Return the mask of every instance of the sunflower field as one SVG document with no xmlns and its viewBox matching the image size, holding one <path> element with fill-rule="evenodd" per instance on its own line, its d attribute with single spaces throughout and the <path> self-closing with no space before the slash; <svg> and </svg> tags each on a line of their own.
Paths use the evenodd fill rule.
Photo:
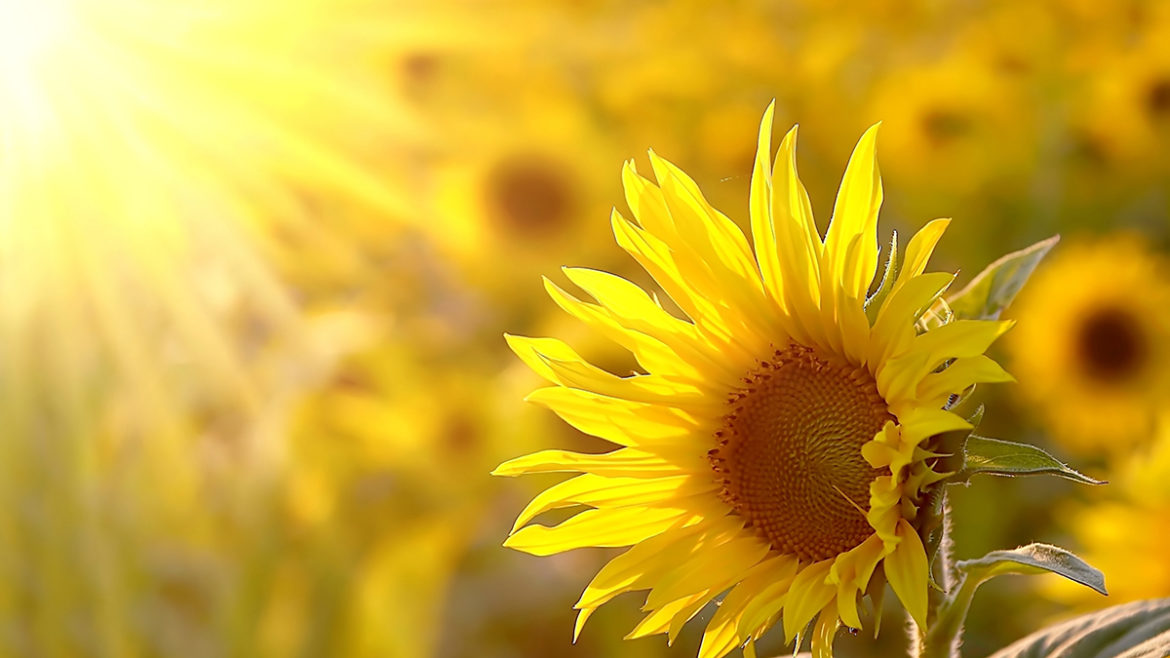
<svg viewBox="0 0 1170 658">
<path fill-rule="evenodd" d="M 1170 656 L 1170 3 L 1159 0 L 857 0 L 631 0 L 0 0 L 0 658 L 702 658 L 743 657 L 1086 658 Z"/>
</svg>

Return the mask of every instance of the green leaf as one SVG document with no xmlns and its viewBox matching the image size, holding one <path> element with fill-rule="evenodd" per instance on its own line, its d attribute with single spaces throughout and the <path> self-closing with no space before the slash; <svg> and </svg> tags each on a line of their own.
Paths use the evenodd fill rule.
<svg viewBox="0 0 1170 658">
<path fill-rule="evenodd" d="M 1052 475 L 1087 484 L 1101 485 L 1106 483 L 1084 475 L 1066 465 L 1039 447 L 984 437 L 972 434 L 968 437 L 964 446 L 964 458 L 962 468 L 949 482 L 962 482 L 979 473 L 1004 476 L 1035 475 Z"/>
<path fill-rule="evenodd" d="M 987 267 L 964 288 L 947 299 L 951 310 L 958 318 L 994 320 L 1007 308 L 1044 257 L 1059 240 L 1059 236 L 1054 236 L 1024 249 L 1005 255 Z"/>
<path fill-rule="evenodd" d="M 979 559 L 956 562 L 956 569 L 967 574 L 967 578 L 979 582 L 1004 574 L 1038 574 L 1048 572 L 1055 573 L 1071 580 L 1089 587 L 1106 596 L 1103 574 L 1072 553 L 1062 548 L 1045 544 L 1034 543 L 1012 550 L 994 551 Z"/>
<path fill-rule="evenodd" d="M 1170 599 L 1157 599 L 1116 606 L 1081 616 L 1034 633 L 993 654 L 990 658 L 1156 658 L 1170 655 Z"/>
<path fill-rule="evenodd" d="M 1106 594 L 1103 574 L 1067 550 L 1046 544 L 1031 544 L 1012 550 L 994 551 L 979 559 L 956 562 L 955 568 L 959 575 L 959 584 L 951 590 L 939 606 L 935 621 L 925 634 L 924 649 L 918 656 L 928 658 L 958 655 L 958 646 L 963 624 L 976 591 L 983 582 L 998 575 L 1055 573 L 1089 587 L 1102 594 Z"/>
</svg>

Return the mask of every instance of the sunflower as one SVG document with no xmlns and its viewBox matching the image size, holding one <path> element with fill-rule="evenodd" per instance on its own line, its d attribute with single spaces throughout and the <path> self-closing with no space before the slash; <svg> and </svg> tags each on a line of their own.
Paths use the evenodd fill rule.
<svg viewBox="0 0 1170 658">
<path fill-rule="evenodd" d="M 1030 409 L 1038 409 L 1055 438 L 1081 453 L 1118 454 L 1132 447 L 1149 433 L 1155 414 L 1170 387 L 1170 378 L 1162 366 L 1170 356 L 1166 346 L 1170 337 L 1170 290 L 1163 262 L 1139 236 L 1133 234 L 1070 244 L 1037 274 L 1032 285 L 1021 295 L 1015 313 L 1023 325 L 1007 344 L 1015 369 L 1027 383 L 1022 389 Z"/>
<path fill-rule="evenodd" d="M 581 110 L 574 95 L 550 92 L 537 98 L 523 97 L 509 101 L 509 111 L 457 118 L 450 122 L 452 134 L 466 136 L 453 151 L 445 155 L 434 165 L 434 203 L 437 220 L 428 227 L 436 245 L 473 289 L 486 292 L 499 304 L 529 301 L 513 294 L 518 279 L 535 276 L 554 264 L 553 253 L 593 251 L 608 238 L 605 229 L 585 219 L 605 210 L 617 186 L 596 174 L 622 161 L 594 116 Z M 510 267 L 499 268 L 498 254 L 506 253 Z"/>
<path fill-rule="evenodd" d="M 1071 118 L 1073 133 L 1089 162 L 1130 181 L 1161 182 L 1164 178 L 1166 162 L 1161 144 L 1170 136 L 1170 54 L 1164 46 L 1170 35 L 1170 12 L 1156 12 L 1121 36 L 1115 36 L 1109 47 L 1096 49 L 1080 44 L 1073 52 L 1079 56 L 1068 64 L 1080 84 L 1074 86 Z"/>
<path fill-rule="evenodd" d="M 613 211 L 616 241 L 652 275 L 686 318 L 667 310 L 675 307 L 614 275 L 590 269 L 565 268 L 568 278 L 597 301 L 586 303 L 546 280 L 547 291 L 564 310 L 633 353 L 642 371 L 622 378 L 592 365 L 558 339 L 508 336 L 511 347 L 529 366 L 554 384 L 528 396 L 579 429 L 621 446 L 601 455 L 550 449 L 504 462 L 497 475 L 555 472 L 581 473 L 541 493 L 521 513 L 505 545 L 539 556 L 585 547 L 632 547 L 603 567 L 579 599 L 575 634 L 598 607 L 625 591 L 649 589 L 645 617 L 630 637 L 667 633 L 671 639 L 705 606 L 725 593 L 707 626 L 699 655 L 720 656 L 756 640 L 782 616 L 785 637 L 793 641 L 816 619 L 812 643 L 817 655 L 828 656 L 838 625 L 861 627 L 858 602 L 886 579 L 921 628 L 926 626 L 928 557 L 914 524 L 924 492 L 946 476 L 936 470 L 930 437 L 970 425 L 945 407 L 951 396 L 975 384 L 1011 379 L 984 351 L 1011 323 L 959 320 L 924 332 L 917 319 L 953 281 L 952 273 L 922 273 L 949 220 L 932 220 L 909 242 L 902 267 L 888 267 L 878 292 L 867 298 L 878 264 L 876 233 L 882 189 L 875 161 L 876 125 L 862 136 L 845 171 L 826 238 L 820 239 L 795 164 L 795 127 L 784 138 L 773 170 L 770 148 L 773 107 L 768 107 L 760 129 L 749 204 L 755 254 L 739 228 L 707 203 L 694 180 L 651 151 L 656 184 L 638 174 L 632 161 L 623 168 L 624 189 L 636 223 Z M 552 527 L 528 523 L 549 509 L 587 507 Z"/>
<path fill-rule="evenodd" d="M 888 122 L 886 138 L 896 156 L 889 163 L 889 175 L 913 181 L 931 171 L 935 187 L 957 195 L 974 196 L 975 192 L 988 188 L 999 189 L 1021 178 L 1012 174 L 1027 169 L 1029 155 L 1035 150 L 1030 144 L 1034 137 L 1029 103 L 1022 86 L 996 63 L 989 61 L 978 40 L 972 39 L 944 55 L 892 70 L 878 81 L 871 100 L 870 114 L 899 118 Z M 1011 134 L 1000 149 L 988 150 L 984 145 L 991 139 L 1000 139 Z"/>
<path fill-rule="evenodd" d="M 1091 499 L 1068 506 L 1060 516 L 1079 545 L 1078 553 L 1108 574 L 1110 595 L 1108 602 L 1062 583 L 1050 582 L 1046 587 L 1053 598 L 1073 605 L 1079 609 L 1097 608 L 1133 600 L 1164 597 L 1170 594 L 1170 564 L 1166 559 L 1165 547 L 1170 540 L 1170 418 L 1163 415 L 1156 423 L 1155 440 L 1147 454 L 1129 460 L 1118 472 L 1110 487 L 1095 490 Z"/>
</svg>

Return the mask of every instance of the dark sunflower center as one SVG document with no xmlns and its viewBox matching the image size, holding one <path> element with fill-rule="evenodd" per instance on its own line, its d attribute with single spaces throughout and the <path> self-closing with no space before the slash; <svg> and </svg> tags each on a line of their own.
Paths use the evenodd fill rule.
<svg viewBox="0 0 1170 658">
<path fill-rule="evenodd" d="M 925 113 L 921 118 L 922 128 L 928 140 L 935 146 L 943 146 L 965 135 L 971 129 L 971 122 L 969 117 L 950 109 L 938 108 Z"/>
<path fill-rule="evenodd" d="M 563 228 L 571 216 L 575 200 L 571 178 L 563 166 L 546 158 L 535 156 L 517 156 L 498 162 L 489 174 L 486 183 L 486 202 L 491 218 L 505 230 L 522 237 L 540 237 L 554 233 Z"/>
<path fill-rule="evenodd" d="M 1139 321 L 1132 313 L 1121 309 L 1103 308 L 1092 312 L 1083 320 L 1076 338 L 1075 347 L 1079 362 L 1086 373 L 1096 379 L 1114 382 L 1131 377 L 1141 369 L 1147 357 L 1149 346 Z"/>
<path fill-rule="evenodd" d="M 808 348 L 794 344 L 775 353 L 774 357 L 746 378 L 747 386 L 730 396 L 730 411 L 717 435 L 718 447 L 710 452 L 710 461 L 723 482 L 723 498 L 776 550 L 795 555 L 803 560 L 818 561 L 854 548 L 873 533 L 864 515 L 868 508 L 870 483 L 880 474 L 863 459 L 861 449 L 892 417 L 871 376 L 865 369 L 830 363 Z"/>
<path fill-rule="evenodd" d="M 1145 99 L 1147 109 L 1154 118 L 1163 118 L 1170 117 L 1170 78 L 1162 78 L 1154 81 L 1147 90 Z"/>
<path fill-rule="evenodd" d="M 439 60 L 436 55 L 422 52 L 407 55 L 401 61 L 401 67 L 404 74 L 411 82 L 422 83 L 431 80 L 439 70 Z"/>
</svg>

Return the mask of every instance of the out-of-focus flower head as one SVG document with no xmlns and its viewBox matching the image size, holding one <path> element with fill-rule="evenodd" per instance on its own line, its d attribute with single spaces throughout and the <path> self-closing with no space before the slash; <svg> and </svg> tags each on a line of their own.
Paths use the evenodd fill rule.
<svg viewBox="0 0 1170 658">
<path fill-rule="evenodd" d="M 1164 47 L 1170 37 L 1170 11 L 1157 11 L 1159 3 L 1151 3 L 1148 8 L 1151 13 L 1121 34 L 1095 57 L 1086 61 L 1075 60 L 1069 64 L 1074 75 L 1069 112 L 1075 149 L 1085 166 L 1092 166 L 1097 179 L 1130 187 L 1163 180 L 1170 167 L 1165 156 L 1165 145 L 1170 139 L 1170 52 Z"/>
<path fill-rule="evenodd" d="M 930 177 L 931 191 L 966 196 L 1014 181 L 1035 151 L 1030 142 L 1036 133 L 1027 98 L 1017 80 L 971 50 L 956 49 L 885 71 L 875 90 L 867 114 L 884 119 L 884 138 L 892 155 L 885 160 L 884 169 L 891 179 L 908 183 Z"/>
<path fill-rule="evenodd" d="M 494 306 L 520 304 L 528 298 L 514 294 L 517 283 L 532 280 L 552 264 L 553 253 L 571 253 L 581 257 L 595 251 L 607 236 L 595 219 L 606 215 L 615 185 L 599 173 L 613 168 L 621 160 L 601 125 L 569 95 L 549 93 L 513 99 L 505 110 L 451 120 L 449 130 L 462 136 L 434 164 L 433 190 L 435 214 L 430 233 L 441 255 L 454 265 L 464 285 L 487 292 Z"/>
<path fill-rule="evenodd" d="M 1108 487 L 1094 489 L 1085 500 L 1063 506 L 1059 517 L 1065 521 L 1065 527 L 1078 542 L 1077 553 L 1105 573 L 1109 588 L 1109 599 L 1089 595 L 1068 583 L 1049 581 L 1045 592 L 1082 610 L 1103 607 L 1129 601 L 1170 596 L 1170 563 L 1166 558 L 1166 546 L 1170 544 L 1170 422 L 1170 418 L 1161 417 L 1151 439 L 1151 448 L 1120 463 Z"/>
<path fill-rule="evenodd" d="M 1155 416 L 1170 391 L 1170 376 L 1164 366 L 1170 356 L 1170 283 L 1164 259 L 1136 233 L 1069 242 L 1038 272 L 1015 306 L 1014 315 L 1021 322 L 1007 343 L 1028 409 L 1034 409 L 1057 441 L 1083 455 L 1121 455 L 1146 442 Z"/>
</svg>

